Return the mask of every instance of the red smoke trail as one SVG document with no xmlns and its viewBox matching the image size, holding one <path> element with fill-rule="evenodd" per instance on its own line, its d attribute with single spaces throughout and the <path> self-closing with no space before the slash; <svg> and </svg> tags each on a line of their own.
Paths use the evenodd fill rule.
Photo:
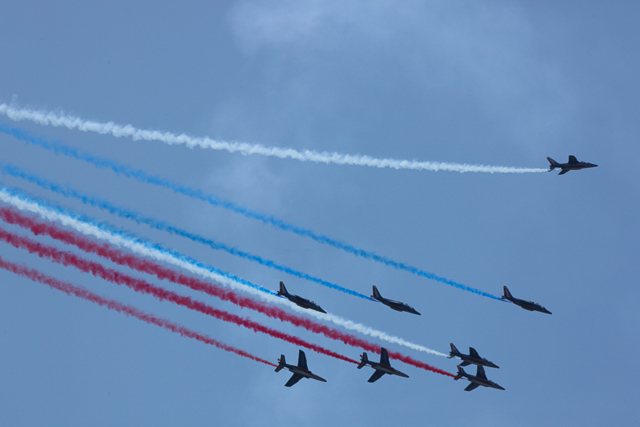
<svg viewBox="0 0 640 427">
<path fill-rule="evenodd" d="M 254 356 L 247 352 L 222 343 L 202 334 L 192 331 L 185 327 L 156 316 L 147 313 L 128 305 L 104 298 L 81 287 L 77 287 L 68 283 L 60 281 L 35 270 L 17 264 L 11 263 L 0 258 L 0 267 L 16 274 L 47 285 L 55 289 L 65 292 L 66 294 L 78 297 L 127 315 L 137 318 L 145 322 L 159 326 L 181 335 L 186 336 L 216 347 L 265 364 L 276 367 L 276 365 L 258 357 Z"/>
<path fill-rule="evenodd" d="M 115 263 L 177 283 L 233 303 L 239 306 L 257 311 L 270 317 L 285 321 L 313 332 L 322 334 L 329 338 L 341 341 L 348 345 L 361 348 L 374 353 L 380 353 L 380 346 L 374 344 L 367 341 L 307 319 L 289 313 L 281 309 L 253 299 L 241 296 L 234 292 L 198 279 L 187 276 L 144 259 L 126 253 L 107 244 L 99 244 L 76 233 L 61 229 L 54 225 L 43 223 L 22 215 L 13 208 L 0 208 L 0 218 L 8 223 L 17 225 L 30 230 L 37 235 L 46 235 L 62 242 L 76 246 L 86 252 L 92 253 L 110 260 Z M 388 352 L 393 358 L 416 367 L 451 377 L 455 375 L 396 352 Z"/>
<path fill-rule="evenodd" d="M 296 337 L 259 324 L 246 318 L 241 317 L 225 311 L 216 309 L 203 303 L 151 284 L 143 280 L 132 277 L 112 269 L 105 267 L 98 263 L 84 259 L 70 252 L 62 251 L 50 246 L 42 244 L 33 240 L 10 233 L 0 227 L 0 239 L 18 248 L 25 249 L 31 253 L 35 253 L 41 257 L 68 266 L 72 266 L 84 272 L 89 273 L 116 284 L 122 284 L 138 292 L 150 294 L 159 299 L 168 301 L 211 316 L 221 320 L 239 325 L 289 342 L 338 359 L 356 364 L 357 361 Z"/>
</svg>

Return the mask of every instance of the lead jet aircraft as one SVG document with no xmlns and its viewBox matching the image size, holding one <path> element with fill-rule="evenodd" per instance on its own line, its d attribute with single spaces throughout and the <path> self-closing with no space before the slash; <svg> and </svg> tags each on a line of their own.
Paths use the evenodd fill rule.
<svg viewBox="0 0 640 427">
<path fill-rule="evenodd" d="M 553 314 L 541 305 L 534 302 L 529 301 L 516 298 L 513 297 L 510 292 L 506 286 L 504 286 L 504 294 L 501 298 L 505 300 L 508 300 L 528 311 L 537 311 L 549 314 Z"/>
<path fill-rule="evenodd" d="M 404 303 L 398 301 L 392 300 L 382 297 L 378 290 L 374 284 L 373 289 L 373 295 L 370 297 L 388 306 L 392 309 L 400 312 L 404 311 L 418 315 L 420 315 L 420 313 L 410 306 Z"/>
<path fill-rule="evenodd" d="M 288 299 L 299 306 L 306 309 L 310 309 L 321 312 L 327 314 L 320 306 L 313 302 L 307 299 L 301 297 L 297 295 L 293 295 L 288 292 L 283 282 L 280 280 L 280 289 L 277 293 L 277 295 L 284 297 Z"/>
<path fill-rule="evenodd" d="M 449 358 L 458 357 L 464 361 L 458 366 L 467 366 L 473 364 L 480 366 L 484 366 L 489 367 L 498 368 L 500 367 L 491 362 L 486 359 L 480 357 L 477 351 L 473 348 L 469 347 L 470 354 L 468 355 L 463 354 L 457 349 L 453 343 L 450 343 L 451 350 Z"/>
<path fill-rule="evenodd" d="M 319 381 L 326 382 L 326 380 L 312 373 L 308 368 L 305 353 L 301 350 L 299 350 L 298 366 L 286 364 L 285 356 L 281 354 L 281 357 L 278 361 L 279 363 L 274 372 L 278 372 L 284 368 L 286 368 L 294 373 L 285 385 L 286 387 L 290 387 L 297 383 L 300 379 L 305 378 L 315 379 Z"/>
<path fill-rule="evenodd" d="M 476 376 L 471 375 L 466 373 L 462 367 L 458 365 L 458 373 L 454 379 L 457 380 L 463 377 L 467 379 L 471 382 L 465 389 L 465 391 L 471 391 L 480 386 L 498 389 L 505 390 L 504 388 L 494 382 L 487 379 L 483 366 L 477 365 L 477 371 Z"/>
<path fill-rule="evenodd" d="M 368 364 L 376 370 L 369 379 L 368 382 L 372 383 L 376 381 L 380 378 L 385 374 L 397 375 L 402 377 L 409 378 L 407 375 L 397 370 L 390 365 L 387 349 L 381 347 L 381 357 L 379 363 L 370 361 L 368 360 L 367 353 L 364 351 L 361 357 L 361 362 L 358 366 L 358 370 Z"/>
<path fill-rule="evenodd" d="M 571 170 L 581 170 L 579 169 L 598 167 L 598 165 L 589 163 L 588 162 L 578 161 L 576 157 L 570 154 L 568 158 L 568 163 L 562 164 L 555 161 L 549 157 L 547 157 L 550 164 L 549 172 L 556 168 L 560 168 L 563 170 L 557 175 L 562 175 L 566 173 Z"/>
</svg>

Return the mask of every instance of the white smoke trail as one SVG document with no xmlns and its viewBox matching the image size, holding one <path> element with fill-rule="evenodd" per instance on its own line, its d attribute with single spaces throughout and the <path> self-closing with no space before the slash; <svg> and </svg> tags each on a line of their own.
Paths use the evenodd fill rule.
<svg viewBox="0 0 640 427">
<path fill-rule="evenodd" d="M 266 293 L 205 269 L 175 255 L 134 239 L 109 231 L 105 227 L 85 222 L 73 217 L 60 211 L 51 209 L 36 202 L 10 193 L 6 189 L 0 188 L 0 200 L 21 210 L 34 213 L 49 221 L 56 221 L 85 235 L 94 237 L 108 242 L 114 245 L 124 247 L 140 255 L 171 264 L 206 278 L 238 290 L 253 294 L 270 303 L 282 304 L 297 312 L 307 314 L 325 321 L 329 321 L 346 329 L 351 330 L 392 343 L 400 345 L 419 351 L 440 356 L 448 356 L 445 354 L 422 346 L 340 317 L 332 314 L 325 314 L 304 309 L 283 298 Z"/>
<path fill-rule="evenodd" d="M 311 150 L 299 151 L 292 149 L 265 146 L 258 144 L 220 141 L 205 137 L 194 138 L 184 134 L 176 135 L 172 133 L 153 130 L 145 130 L 136 128 L 130 125 L 123 126 L 110 122 L 104 123 L 82 119 L 78 117 L 67 115 L 63 113 L 43 112 L 25 108 L 16 108 L 4 103 L 0 105 L 0 113 L 15 121 L 28 120 L 45 126 L 65 127 L 69 129 L 102 134 L 110 134 L 116 137 L 130 137 L 134 140 L 160 141 L 170 145 L 183 144 L 190 148 L 198 147 L 219 150 L 224 150 L 232 153 L 238 152 L 244 155 L 257 154 L 285 159 L 331 164 L 363 166 L 381 168 L 439 171 L 499 173 L 529 173 L 546 172 L 548 169 L 480 165 L 393 159 L 388 158 L 384 159 L 376 158 L 365 155 L 355 155 L 336 153 L 309 151 Z"/>
</svg>

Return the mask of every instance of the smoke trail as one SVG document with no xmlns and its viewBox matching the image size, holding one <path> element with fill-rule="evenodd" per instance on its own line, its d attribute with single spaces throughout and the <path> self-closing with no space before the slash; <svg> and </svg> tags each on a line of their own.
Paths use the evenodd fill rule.
<svg viewBox="0 0 640 427">
<path fill-rule="evenodd" d="M 123 314 L 137 318 L 147 323 L 153 324 L 184 336 L 195 339 L 201 342 L 212 345 L 220 349 L 275 367 L 276 365 L 242 350 L 238 349 L 215 340 L 205 335 L 190 330 L 185 327 L 159 317 L 144 312 L 131 306 L 120 303 L 116 301 L 104 298 L 84 288 L 75 286 L 46 275 L 36 270 L 28 268 L 24 266 L 12 263 L 0 258 L 0 268 L 4 269 L 13 273 L 47 285 L 54 289 L 64 292 L 69 295 L 75 296 L 108 308 Z"/>
<path fill-rule="evenodd" d="M 250 320 L 222 310 L 216 309 L 201 302 L 151 284 L 141 279 L 137 279 L 112 269 L 105 267 L 98 263 L 84 259 L 70 252 L 60 250 L 8 232 L 0 227 L 0 239 L 18 248 L 25 249 L 31 253 L 35 253 L 41 257 L 68 266 L 72 266 L 83 272 L 92 274 L 110 282 L 126 286 L 140 293 L 149 294 L 162 301 L 168 301 L 173 303 L 210 316 L 226 322 L 235 324 L 280 339 L 341 360 L 357 364 L 358 362 L 317 345 L 309 343 L 297 337 L 283 333 Z"/>
<path fill-rule="evenodd" d="M 279 229 L 291 232 L 304 237 L 308 237 L 320 243 L 324 243 L 352 254 L 422 277 L 446 284 L 459 289 L 467 291 L 499 301 L 504 301 L 499 297 L 491 294 L 420 269 L 356 247 L 321 234 L 317 234 L 308 229 L 301 228 L 264 214 L 221 199 L 214 195 L 207 195 L 201 191 L 180 185 L 156 176 L 151 176 L 140 170 L 135 170 L 112 160 L 105 159 L 87 154 L 57 142 L 44 140 L 30 135 L 23 130 L 6 127 L 0 124 L 0 132 L 10 135 L 17 139 L 37 145 L 53 152 L 88 162 L 98 167 L 109 168 L 117 174 L 133 178 L 141 182 L 163 187 L 192 198 L 204 201 L 214 206 L 219 206 L 237 213 L 249 218 L 255 219 Z"/>
<path fill-rule="evenodd" d="M 339 291 L 368 300 L 373 300 L 365 295 L 324 280 L 279 264 L 273 261 L 240 250 L 234 247 L 229 246 L 170 225 L 165 222 L 146 217 L 135 211 L 116 206 L 104 200 L 82 194 L 67 186 L 63 186 L 29 173 L 13 165 L 4 164 L 0 162 L 0 170 L 3 174 L 22 179 L 66 197 L 71 197 L 79 200 L 86 204 L 96 207 L 121 217 L 132 220 L 140 224 L 145 224 L 153 228 L 183 237 L 198 243 L 204 244 L 216 250 L 222 250 L 228 253 L 245 259 L 294 276 L 299 278 L 308 280 Z"/>
<path fill-rule="evenodd" d="M 18 109 L 3 103 L 0 107 L 0 113 L 15 121 L 24 120 L 29 120 L 39 124 L 60 127 L 101 134 L 109 134 L 116 137 L 130 137 L 135 140 L 159 141 L 169 145 L 185 145 L 190 148 L 196 147 L 227 151 L 232 153 L 237 152 L 244 155 L 255 154 L 278 158 L 329 164 L 349 165 L 382 168 L 439 171 L 499 173 L 524 173 L 545 172 L 547 169 L 462 164 L 454 163 L 405 160 L 386 158 L 382 159 L 364 155 L 354 155 L 337 153 L 319 152 L 309 150 L 299 151 L 292 149 L 264 146 L 259 144 L 219 141 L 207 137 L 201 138 L 191 137 L 185 134 L 177 135 L 167 132 L 152 130 L 142 130 L 129 125 L 124 126 L 118 125 L 113 122 L 103 123 L 86 120 L 61 113 L 42 112 L 24 108 Z"/>
<path fill-rule="evenodd" d="M 157 261 L 169 263 L 206 278 L 227 285 L 233 289 L 245 291 L 271 303 L 286 305 L 291 309 L 343 327 L 373 337 L 420 351 L 442 356 L 444 354 L 352 321 L 340 317 L 332 314 L 326 314 L 314 311 L 305 310 L 285 299 L 270 293 L 261 292 L 256 286 L 246 286 L 215 273 L 200 264 L 194 264 L 185 257 L 168 252 L 157 246 L 152 246 L 120 234 L 115 234 L 102 226 L 84 222 L 60 210 L 47 207 L 21 196 L 10 194 L 7 189 L 0 188 L 0 201 L 10 204 L 19 209 L 35 213 L 47 220 L 59 222 L 85 235 L 92 236 L 116 246 L 122 246 L 137 254 L 151 258 Z"/>
<path fill-rule="evenodd" d="M 346 344 L 359 347 L 369 351 L 375 351 L 373 344 L 306 319 L 288 313 L 278 308 L 269 306 L 252 299 L 240 296 L 234 292 L 224 290 L 219 287 L 194 278 L 188 277 L 149 261 L 125 253 L 106 244 L 98 244 L 74 233 L 60 229 L 54 225 L 44 224 L 23 216 L 13 209 L 9 208 L 0 208 L 0 219 L 10 224 L 14 224 L 30 230 L 37 235 L 46 235 L 62 242 L 74 245 L 84 251 L 95 254 L 118 264 L 146 273 L 154 275 L 160 279 L 165 279 L 231 302 L 241 307 L 251 309 L 276 319 L 289 322 L 295 325 L 316 333 L 320 333 L 330 338 L 342 341 Z M 448 355 L 430 349 L 431 354 L 442 356 Z"/>
<path fill-rule="evenodd" d="M 280 332 L 247 319 L 212 307 L 200 302 L 153 285 L 141 279 L 137 279 L 112 269 L 105 267 L 98 263 L 84 259 L 68 251 L 62 251 L 47 245 L 8 232 L 0 227 L 0 239 L 14 246 L 67 266 L 72 266 L 84 272 L 117 284 L 122 284 L 138 292 L 150 294 L 161 300 L 169 301 L 224 321 L 236 324 L 263 333 L 335 358 L 357 364 L 358 362 L 319 346 L 307 342 L 291 335 Z M 318 325 L 326 336 L 335 339 L 341 339 L 347 344 L 364 348 L 366 350 L 379 352 L 379 347 L 367 342 L 325 327 Z M 452 374 L 398 353 L 393 353 L 397 359 L 426 370 L 448 376 L 453 376 Z"/>
</svg>

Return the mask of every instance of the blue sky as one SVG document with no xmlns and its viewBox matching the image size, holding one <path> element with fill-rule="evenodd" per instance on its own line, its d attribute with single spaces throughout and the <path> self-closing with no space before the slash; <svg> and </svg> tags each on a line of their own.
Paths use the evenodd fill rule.
<svg viewBox="0 0 640 427">
<path fill-rule="evenodd" d="M 446 353 L 451 341 L 461 350 L 471 346 L 501 367 L 487 374 L 507 390 L 462 391 L 467 384 L 391 361 L 411 378 L 385 377 L 373 385 L 366 382 L 371 373 L 307 350 L 310 368 L 329 382 L 302 381 L 290 390 L 283 386 L 289 375 L 93 305 L 0 271 L 0 360 L 2 364 L 1 425 L 296 425 L 422 423 L 447 426 L 492 424 L 500 426 L 637 424 L 634 355 L 640 351 L 638 303 L 639 179 L 639 6 L 633 2 L 403 2 L 342 2 L 321 0 L 304 3 L 290 1 L 189 3 L 111 2 L 108 6 L 82 2 L 5 2 L 1 28 L 0 102 L 75 114 L 82 118 L 271 146 L 418 160 L 545 168 L 547 155 L 563 163 L 571 153 L 600 167 L 566 174 L 480 174 L 395 170 L 317 164 L 136 141 L 0 119 L 1 123 L 142 169 L 493 294 L 507 284 L 515 296 L 543 303 L 554 315 L 534 313 L 395 270 L 162 189 L 134 181 L 1 135 L 2 160 L 47 178 L 366 294 L 374 283 L 385 296 L 411 303 L 423 316 L 403 314 L 107 214 L 13 178 L 1 177 L 3 184 L 115 226 L 274 290 L 282 279 L 292 292 L 311 298 L 331 312 Z M 273 362 L 283 353 L 294 361 L 297 347 L 129 291 L 1 244 L 0 255 L 173 320 Z M 216 307 L 241 314 L 357 359 L 359 350 L 193 293 Z M 454 373 L 456 361 L 388 345 L 393 349 Z"/>
</svg>

